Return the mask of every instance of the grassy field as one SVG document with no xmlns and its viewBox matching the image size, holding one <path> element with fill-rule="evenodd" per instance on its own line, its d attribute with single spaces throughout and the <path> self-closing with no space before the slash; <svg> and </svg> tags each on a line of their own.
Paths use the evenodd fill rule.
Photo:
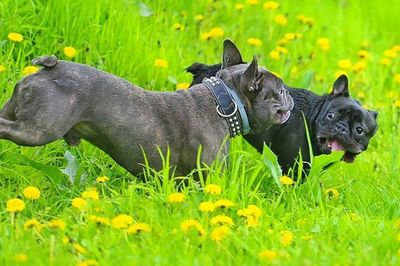
<svg viewBox="0 0 400 266">
<path fill-rule="evenodd" d="M 233 1 L 112 0 L 0 0 L 0 70 L 1 104 L 6 103 L 19 79 L 31 69 L 26 69 L 32 59 L 43 54 L 56 54 L 59 58 L 88 64 L 120 76 L 147 89 L 170 91 L 187 86 L 192 77 L 182 70 L 195 61 L 214 63 L 220 62 L 223 38 L 235 40 L 247 61 L 255 54 L 260 64 L 280 75 L 287 85 L 307 88 L 317 93 L 327 93 L 339 73 L 345 72 L 349 75 L 351 94 L 367 107 L 379 111 L 379 128 L 367 151 L 359 156 L 354 164 L 338 163 L 322 174 L 317 164 L 336 158 L 337 154 L 315 160 L 312 173 L 304 184 L 282 185 L 276 181 L 279 177 L 268 165 L 272 158 L 268 152 L 261 155 L 240 137 L 233 140 L 229 168 L 224 170 L 214 165 L 206 184 L 191 183 L 177 194 L 173 180 L 168 180 L 168 170 L 156 172 L 149 170 L 149 182 L 144 183 L 128 173 L 105 154 L 86 142 L 77 147 L 70 147 L 62 140 L 37 148 L 20 147 L 5 140 L 0 140 L 0 265 L 312 265 L 400 265 L 400 140 L 399 135 L 400 87 L 400 4 L 394 0 L 347 1 L 343 0 L 292 1 L 270 2 L 253 0 Z"/>
</svg>

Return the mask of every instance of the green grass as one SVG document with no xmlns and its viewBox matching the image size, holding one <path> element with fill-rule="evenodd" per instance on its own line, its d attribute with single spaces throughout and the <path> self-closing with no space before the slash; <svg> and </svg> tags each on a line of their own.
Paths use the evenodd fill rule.
<svg viewBox="0 0 400 266">
<path fill-rule="evenodd" d="M 61 140 L 45 146 L 33 148 L 21 147 L 7 141 L 0 141 L 0 265 L 75 265 L 93 258 L 101 265 L 248 265 L 266 264 L 287 265 L 400 265 L 400 227 L 395 225 L 400 217 L 400 169 L 399 108 L 394 105 L 400 98 L 399 85 L 394 78 L 400 71 L 400 50 L 388 66 L 380 64 L 384 51 L 399 43 L 400 5 L 395 0 L 345 1 L 284 1 L 278 10 L 268 11 L 262 9 L 263 1 L 253 6 L 244 1 L 244 10 L 235 10 L 235 1 L 143 1 L 152 12 L 151 16 L 143 17 L 137 1 L 79 0 L 1 0 L 0 5 L 0 64 L 7 68 L 0 74 L 1 104 L 6 102 L 31 59 L 44 54 L 54 54 L 63 59 L 68 59 L 63 53 L 64 46 L 73 46 L 79 52 L 73 61 L 88 64 L 120 76 L 149 90 L 174 91 L 177 83 L 190 82 L 191 77 L 182 70 L 193 62 L 216 63 L 220 61 L 223 38 L 227 37 L 235 41 L 248 61 L 256 53 L 261 64 L 280 74 L 284 81 L 291 86 L 304 87 L 318 93 L 325 93 L 332 86 L 340 59 L 349 59 L 354 63 L 359 60 L 357 54 L 363 45 L 370 55 L 366 69 L 358 73 L 348 70 L 351 93 L 369 108 L 379 111 L 379 128 L 367 151 L 359 156 L 354 164 L 339 163 L 323 173 L 316 169 L 304 184 L 279 188 L 273 180 L 277 177 L 268 165 L 268 153 L 259 154 L 241 138 L 233 139 L 229 168 L 223 171 L 219 165 L 212 166 L 208 182 L 222 186 L 222 195 L 209 195 L 203 191 L 204 185 L 192 182 L 182 190 L 186 200 L 182 203 L 168 203 L 168 196 L 175 191 L 174 181 L 166 179 L 167 169 L 156 174 L 148 168 L 148 183 L 143 183 L 118 166 L 109 156 L 85 142 L 72 149 Z M 111 219 L 121 213 L 132 215 L 135 221 L 148 223 L 152 232 L 128 235 L 125 229 L 116 229 L 111 226 L 97 226 L 87 218 L 93 214 Z M 217 243 L 211 236 L 214 228 L 209 221 L 217 214 L 229 215 L 235 223 L 226 237 Z M 248 228 L 236 211 L 254 203 L 263 210 L 257 228 Z M 303 38 L 287 43 L 288 54 L 275 61 L 268 53 L 275 48 L 279 40 L 288 32 L 301 33 Z M 90 187 L 96 187 L 100 195 L 100 200 L 89 200 L 85 212 L 72 207 L 71 200 Z M 217 210 L 210 214 L 199 212 L 199 202 L 222 199 L 234 201 L 235 207 Z M 45 227 L 40 230 L 24 229 L 24 222 L 34 217 L 45 225 L 52 219 L 60 218 L 67 224 L 64 230 Z M 200 237 L 195 230 L 185 233 L 179 227 L 185 219 L 197 219 L 207 233 Z M 6 211 L 6 201 L 12 198 L 24 199 L 26 206 L 24 210 L 14 215 Z M 42 193 L 40 199 L 31 201 L 23 197 L 22 190 L 30 185 L 38 187 Z M 224 37 L 201 40 L 201 35 L 214 27 L 222 27 Z M 278 256 L 272 261 L 260 259 L 258 254 L 265 249 L 276 251 Z M 294 236 L 294 242 L 285 247 L 280 240 L 282 231 L 290 231 Z M 295 17 L 301 13 L 314 19 L 313 28 L 299 23 Z M 330 39 L 330 51 L 321 51 L 316 43 L 321 36 Z M 13 43 L 6 38 L 9 32 L 21 33 L 25 39 L 20 43 Z M 277 25 L 274 20 L 276 14 L 285 14 L 289 20 L 286 26 Z M 155 68 L 154 61 L 157 57 L 168 61 L 168 69 Z M 72 182 L 61 171 L 68 166 L 77 171 Z M 251 36 L 263 41 L 260 47 L 250 46 L 247 41 Z M 324 191 L 335 187 L 341 195 L 331 199 Z M 111 179 L 105 184 L 96 183 L 96 177 L 105 175 Z M 74 248 L 77 242 L 87 250 L 83 255 Z M 173 23 L 183 24 L 183 30 L 173 30 Z M 197 14 L 205 15 L 202 22 L 194 21 Z M 75 159 L 66 160 L 66 152 L 72 154 Z M 333 156 L 316 160 L 322 163 Z"/>
</svg>

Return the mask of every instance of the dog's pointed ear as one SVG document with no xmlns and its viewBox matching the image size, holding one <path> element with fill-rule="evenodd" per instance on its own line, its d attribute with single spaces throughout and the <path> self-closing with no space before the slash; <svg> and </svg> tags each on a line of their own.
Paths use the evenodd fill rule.
<svg viewBox="0 0 400 266">
<path fill-rule="evenodd" d="M 346 75 L 340 75 L 334 83 L 333 88 L 333 89 L 330 95 L 335 96 L 341 96 L 348 97 L 350 96 L 349 92 L 348 83 L 348 79 Z"/>
<path fill-rule="evenodd" d="M 253 59 L 251 63 L 247 68 L 243 74 L 240 79 L 240 86 L 242 90 L 251 92 L 257 90 L 256 81 L 256 80 L 258 76 L 258 65 L 257 60 L 255 56 L 253 56 Z"/>
<path fill-rule="evenodd" d="M 377 111 L 369 110 L 367 111 L 373 116 L 376 121 L 378 114 L 378 112 Z"/>
<path fill-rule="evenodd" d="M 236 46 L 231 40 L 227 39 L 225 39 L 223 43 L 223 52 L 222 65 L 222 69 L 232 66 L 232 65 L 243 64 L 242 56 L 241 55 L 239 50 Z"/>
</svg>

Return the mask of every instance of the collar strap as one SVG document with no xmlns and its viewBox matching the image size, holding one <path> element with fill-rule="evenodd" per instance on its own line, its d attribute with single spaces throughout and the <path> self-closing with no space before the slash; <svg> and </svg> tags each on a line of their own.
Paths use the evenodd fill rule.
<svg viewBox="0 0 400 266">
<path fill-rule="evenodd" d="M 228 87 L 221 79 L 214 77 L 209 78 L 205 78 L 202 83 L 207 87 L 213 96 L 215 100 L 217 105 L 216 109 L 218 114 L 225 119 L 229 127 L 230 134 L 231 138 L 241 134 L 244 135 L 248 134 L 250 130 L 250 126 L 245 107 L 239 98 L 236 92 Z"/>
</svg>

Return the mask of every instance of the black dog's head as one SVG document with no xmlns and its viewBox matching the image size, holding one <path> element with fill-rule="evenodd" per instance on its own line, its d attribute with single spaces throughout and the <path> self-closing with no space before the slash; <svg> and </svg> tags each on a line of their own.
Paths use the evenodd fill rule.
<svg viewBox="0 0 400 266">
<path fill-rule="evenodd" d="M 343 160 L 347 162 L 353 162 L 356 156 L 363 151 L 367 149 L 370 140 L 377 130 L 377 125 L 376 120 L 377 116 L 377 112 L 364 109 L 356 100 L 350 98 L 348 84 L 348 80 L 346 76 L 342 75 L 334 83 L 332 92 L 328 95 L 325 102 L 316 118 L 314 133 L 317 137 L 319 148 L 321 152 L 327 154 L 333 151 L 345 151 Z"/>
<path fill-rule="evenodd" d="M 209 67 L 201 64 L 194 64 L 187 69 L 187 71 L 193 73 L 197 82 L 201 78 L 212 76 L 214 74 L 225 82 L 227 86 L 237 91 L 246 108 L 246 111 L 249 117 L 251 129 L 255 132 L 265 129 L 274 124 L 284 124 L 288 119 L 293 106 L 293 100 L 285 88 L 283 82 L 278 78 L 263 68 L 259 68 L 255 56 L 251 63 L 247 64 L 243 62 L 240 52 L 233 42 L 229 40 L 224 40 L 223 59 L 222 65 L 217 65 L 208 71 L 203 71 Z M 215 73 L 208 72 L 215 70 Z"/>
</svg>

